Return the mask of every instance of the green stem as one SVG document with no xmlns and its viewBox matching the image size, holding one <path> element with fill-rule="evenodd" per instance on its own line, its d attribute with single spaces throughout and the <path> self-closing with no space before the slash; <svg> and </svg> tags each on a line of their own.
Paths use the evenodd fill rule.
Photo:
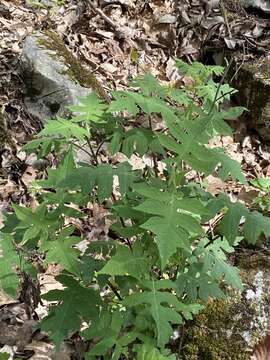
<svg viewBox="0 0 270 360">
<path fill-rule="evenodd" d="M 123 299 L 116 288 L 115 287 L 110 281 L 109 279 L 108 282 L 107 280 L 108 285 L 113 292 L 120 301 L 124 300 Z"/>
<path fill-rule="evenodd" d="M 158 177 L 158 165 L 156 155 L 153 151 L 152 155 L 154 166 L 155 176 Z M 152 132 L 153 132 L 152 123 L 151 116 L 148 117 L 149 123 L 149 127 Z"/>
</svg>

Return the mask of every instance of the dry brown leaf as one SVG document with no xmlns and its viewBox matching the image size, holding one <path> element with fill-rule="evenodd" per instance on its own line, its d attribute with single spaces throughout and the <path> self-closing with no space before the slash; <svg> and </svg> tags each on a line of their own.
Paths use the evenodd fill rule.
<svg viewBox="0 0 270 360">
<path fill-rule="evenodd" d="M 253 354 L 251 358 L 251 360 L 270 360 L 270 335 L 267 335 L 259 344 L 255 346 Z"/>
<path fill-rule="evenodd" d="M 243 202 L 247 205 L 251 206 L 253 202 L 256 197 L 258 197 L 259 193 L 259 191 L 255 190 L 251 190 L 244 188 L 242 188 L 238 194 L 238 200 L 244 201 Z"/>
<path fill-rule="evenodd" d="M 2 200 L 8 200 L 11 195 L 12 194 L 16 191 L 17 187 L 12 181 L 8 180 L 5 184 L 0 186 L 0 198 L 4 199 Z"/>
<path fill-rule="evenodd" d="M 211 175 L 209 175 L 206 179 L 207 183 L 206 190 L 212 194 L 213 195 L 215 195 L 219 193 L 224 192 L 224 191 L 226 184 L 220 179 Z"/>
<path fill-rule="evenodd" d="M 30 186 L 32 182 L 36 179 L 36 175 L 37 173 L 35 169 L 31 166 L 28 166 L 23 175 L 22 178 L 23 183 L 28 187 Z"/>
</svg>

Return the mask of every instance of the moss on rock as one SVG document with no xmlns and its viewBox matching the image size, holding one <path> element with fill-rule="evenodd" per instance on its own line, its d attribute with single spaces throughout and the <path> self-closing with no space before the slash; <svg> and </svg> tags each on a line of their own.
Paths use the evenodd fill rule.
<svg viewBox="0 0 270 360">
<path fill-rule="evenodd" d="M 239 95 L 237 96 L 239 104 L 247 107 L 249 111 L 245 115 L 248 127 L 255 130 L 260 134 L 262 138 L 268 141 L 270 140 L 270 60 L 266 59 L 258 60 L 252 63 L 244 64 L 239 70 L 232 85 L 239 90 Z"/>
<path fill-rule="evenodd" d="M 229 299 L 223 300 L 209 300 L 204 310 L 194 320 L 192 324 L 188 325 L 185 332 L 182 350 L 182 358 L 186 360 L 249 360 L 253 346 L 270 330 L 270 270 L 267 262 L 265 267 L 265 257 L 258 259 L 261 255 L 256 255 L 257 262 L 252 256 L 245 255 L 239 263 L 243 281 L 245 285 L 245 289 L 242 294 L 231 290 Z"/>
<path fill-rule="evenodd" d="M 73 79 L 77 80 L 81 86 L 93 89 L 102 99 L 108 102 L 111 100 L 103 87 L 92 72 L 88 71 L 66 46 L 64 42 L 60 36 L 55 32 L 51 30 L 47 30 L 45 33 L 45 37 L 39 40 L 39 44 L 43 46 L 47 49 L 55 52 L 55 56 L 60 58 L 68 68 L 66 73 Z"/>
<path fill-rule="evenodd" d="M 245 340 L 241 337 L 241 332 L 245 330 L 245 325 L 244 323 L 239 327 L 237 316 L 239 311 L 238 307 L 233 307 L 229 300 L 217 300 L 215 301 L 210 301 L 203 312 L 197 317 L 193 325 L 188 328 L 185 341 L 186 345 L 183 350 L 183 358 L 186 360 L 216 360 L 220 359 L 227 360 L 248 360 L 250 356 L 250 353 L 246 351 L 246 345 Z"/>
</svg>

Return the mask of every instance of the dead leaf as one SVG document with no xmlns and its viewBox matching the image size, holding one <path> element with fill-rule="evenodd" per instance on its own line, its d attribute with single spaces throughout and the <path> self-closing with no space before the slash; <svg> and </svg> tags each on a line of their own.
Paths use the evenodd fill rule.
<svg viewBox="0 0 270 360">
<path fill-rule="evenodd" d="M 251 360 L 269 360 L 270 358 L 270 335 L 267 335 L 264 339 L 263 338 L 259 344 L 255 346 Z"/>
<path fill-rule="evenodd" d="M 156 24 L 172 24 L 176 23 L 177 19 L 178 18 L 174 15 L 170 14 L 166 14 L 162 15 L 156 16 Z"/>
<path fill-rule="evenodd" d="M 37 172 L 32 166 L 28 166 L 25 171 L 21 178 L 24 184 L 28 187 L 30 186 L 32 182 L 36 179 Z"/>
<path fill-rule="evenodd" d="M 226 184 L 220 179 L 211 175 L 209 175 L 206 179 L 207 182 L 206 189 L 209 192 L 213 195 L 215 195 L 219 193 L 224 192 L 224 191 Z"/>
<path fill-rule="evenodd" d="M 233 39 L 230 39 L 225 37 L 224 40 L 228 48 L 233 50 L 234 48 L 235 50 L 236 46 L 237 42 Z"/>
<path fill-rule="evenodd" d="M 214 17 L 209 17 L 202 21 L 201 24 L 205 29 L 209 29 L 218 24 L 223 24 L 224 22 L 224 20 L 222 16 L 216 16 Z"/>
</svg>

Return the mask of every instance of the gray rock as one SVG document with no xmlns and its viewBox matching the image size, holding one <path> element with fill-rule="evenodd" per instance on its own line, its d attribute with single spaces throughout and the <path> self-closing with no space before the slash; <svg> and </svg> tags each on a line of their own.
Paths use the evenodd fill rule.
<svg viewBox="0 0 270 360">
<path fill-rule="evenodd" d="M 54 118 L 63 113 L 66 105 L 78 103 L 77 97 L 86 96 L 91 90 L 81 86 L 73 80 L 65 73 L 69 69 L 59 60 L 57 60 L 57 55 L 50 51 L 39 45 L 38 41 L 41 35 L 32 35 L 26 38 L 23 48 L 20 63 L 20 72 L 25 84 L 25 104 L 29 113 L 35 116 L 42 122 L 46 119 Z"/>
<path fill-rule="evenodd" d="M 248 127 L 256 130 L 265 141 L 270 141 L 270 60 L 266 59 L 262 61 L 258 61 L 252 64 L 246 64 L 241 67 L 235 79 L 233 84 L 239 91 L 237 98 L 239 104 L 248 108 L 249 112 L 245 115 Z"/>
<path fill-rule="evenodd" d="M 270 1 L 268 0 L 240 0 L 241 3 L 244 8 L 253 8 L 258 9 L 266 13 L 270 13 Z"/>
</svg>

